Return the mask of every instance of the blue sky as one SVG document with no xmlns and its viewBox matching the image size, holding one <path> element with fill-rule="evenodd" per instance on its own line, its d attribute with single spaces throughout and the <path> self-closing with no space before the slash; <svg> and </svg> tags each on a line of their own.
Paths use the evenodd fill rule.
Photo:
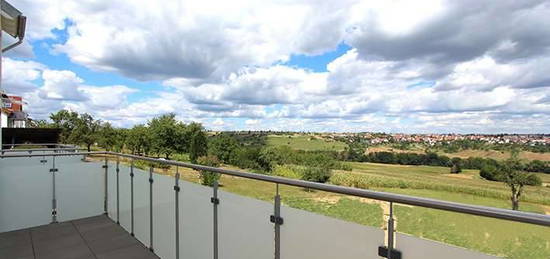
<svg viewBox="0 0 550 259">
<path fill-rule="evenodd" d="M 550 111 L 549 76 L 545 69 L 550 63 L 550 33 L 540 24 L 550 24 L 550 5 L 543 0 L 524 3 L 494 1 L 503 8 L 497 10 L 488 5 L 430 0 L 412 6 L 406 1 L 375 3 L 360 1 L 311 3 L 307 1 L 284 2 L 240 0 L 233 2 L 171 0 L 159 5 L 155 3 L 125 0 L 114 2 L 100 0 L 89 4 L 76 1 L 40 1 L 22 0 L 14 4 L 28 16 L 27 41 L 4 59 L 3 88 L 10 93 L 22 95 L 28 104 L 26 108 L 33 118 L 46 119 L 50 113 L 60 109 L 69 109 L 88 113 L 122 127 L 131 127 L 164 113 L 173 112 L 184 122 L 197 121 L 214 130 L 258 129 L 309 131 L 346 131 L 494 133 L 508 132 L 535 133 L 549 132 Z M 497 22 L 493 17 L 501 17 L 503 22 Z"/>
</svg>

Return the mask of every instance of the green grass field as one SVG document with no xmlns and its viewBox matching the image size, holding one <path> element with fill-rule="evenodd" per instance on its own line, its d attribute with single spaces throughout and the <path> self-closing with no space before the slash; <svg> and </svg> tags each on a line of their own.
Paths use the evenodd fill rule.
<svg viewBox="0 0 550 259">
<path fill-rule="evenodd" d="M 302 135 L 269 135 L 267 139 L 267 145 L 272 146 L 280 146 L 285 145 L 289 146 L 294 149 L 301 150 L 306 150 L 311 151 L 315 150 L 332 151 L 340 151 L 344 150 L 347 146 L 345 143 L 337 141 L 330 141 L 325 139 L 321 139 L 314 136 Z"/>
</svg>

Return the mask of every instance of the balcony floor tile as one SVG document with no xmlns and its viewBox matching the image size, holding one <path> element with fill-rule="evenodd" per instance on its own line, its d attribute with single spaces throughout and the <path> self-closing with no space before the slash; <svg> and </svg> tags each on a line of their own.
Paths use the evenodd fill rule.
<svg viewBox="0 0 550 259">
<path fill-rule="evenodd" d="M 126 258 L 139 259 L 158 259 L 158 257 L 152 253 L 136 239 L 120 226 L 104 215 L 65 222 L 46 225 L 22 230 L 0 233 L 0 258 L 39 259 L 94 259 L 103 258 L 108 259 L 113 258 L 122 259 Z"/>
</svg>

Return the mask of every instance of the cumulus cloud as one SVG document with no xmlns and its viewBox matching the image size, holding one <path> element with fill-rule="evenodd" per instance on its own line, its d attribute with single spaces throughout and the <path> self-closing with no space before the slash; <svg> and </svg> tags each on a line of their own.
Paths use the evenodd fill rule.
<svg viewBox="0 0 550 259">
<path fill-rule="evenodd" d="M 72 71 L 53 70 L 37 62 L 6 59 L 4 85 L 8 91 L 17 91 L 26 95 L 37 113 L 46 114 L 46 108 L 68 107 L 88 111 L 124 126 L 141 123 L 158 114 L 176 112 L 179 118 L 194 119 L 220 129 L 229 127 L 353 131 L 369 130 L 418 131 L 548 131 L 550 111 L 550 75 L 547 71 L 550 60 L 550 3 L 542 0 L 457 1 L 433 0 L 419 2 L 401 1 L 265 1 L 241 0 L 228 2 L 212 1 L 166 1 L 161 4 L 149 1 L 129 1 L 57 2 L 21 0 L 18 7 L 30 17 L 29 36 L 31 41 L 56 37 L 52 30 L 67 30 L 66 38 L 49 47 L 74 62 L 93 70 L 112 72 L 134 79 L 161 82 L 162 86 L 154 84 L 151 95 L 138 101 L 128 101 L 127 96 L 138 91 L 123 85 L 99 87 L 83 80 Z M 336 48 L 340 44 L 347 44 L 351 50 L 328 63 L 326 72 L 315 72 L 305 68 L 282 65 L 293 56 L 321 55 Z M 531 129 L 524 127 L 524 122 L 533 123 Z M 234 119 L 241 119 L 240 123 L 230 123 Z"/>
</svg>

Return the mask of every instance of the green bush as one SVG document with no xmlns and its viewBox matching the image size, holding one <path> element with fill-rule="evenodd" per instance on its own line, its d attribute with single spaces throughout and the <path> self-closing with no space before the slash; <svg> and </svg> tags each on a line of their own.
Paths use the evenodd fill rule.
<svg viewBox="0 0 550 259">
<path fill-rule="evenodd" d="M 135 160 L 134 163 L 134 167 L 144 170 L 149 170 L 150 167 L 164 169 L 169 169 L 170 167 L 170 165 L 162 163 L 152 162 L 147 161 L 143 160 Z"/>
<path fill-rule="evenodd" d="M 295 179 L 302 179 L 304 170 L 302 167 L 300 167 L 293 165 L 275 165 L 272 170 L 272 174 L 278 176 Z"/>
<path fill-rule="evenodd" d="M 330 168 L 324 167 L 307 167 L 303 170 L 303 174 L 301 178 L 302 180 L 321 183 L 324 183 L 328 181 L 332 175 L 332 171 Z"/>
<path fill-rule="evenodd" d="M 536 186 L 542 186 L 542 181 L 540 177 L 534 174 L 529 174 L 527 178 L 527 185 Z"/>
<path fill-rule="evenodd" d="M 219 181 L 220 177 L 220 174 L 218 173 L 201 170 L 200 173 L 200 180 L 202 185 L 209 186 L 213 186 L 216 181 Z M 207 156 L 202 156 L 197 159 L 197 163 L 201 165 L 213 167 L 217 167 L 221 164 L 220 163 L 219 159 L 215 156 L 209 155 Z"/>
<path fill-rule="evenodd" d="M 483 166 L 480 171 L 480 176 L 485 179 L 487 180 L 494 181 L 499 181 L 499 174 L 496 167 L 491 165 L 485 165 L 487 166 Z"/>
</svg>

